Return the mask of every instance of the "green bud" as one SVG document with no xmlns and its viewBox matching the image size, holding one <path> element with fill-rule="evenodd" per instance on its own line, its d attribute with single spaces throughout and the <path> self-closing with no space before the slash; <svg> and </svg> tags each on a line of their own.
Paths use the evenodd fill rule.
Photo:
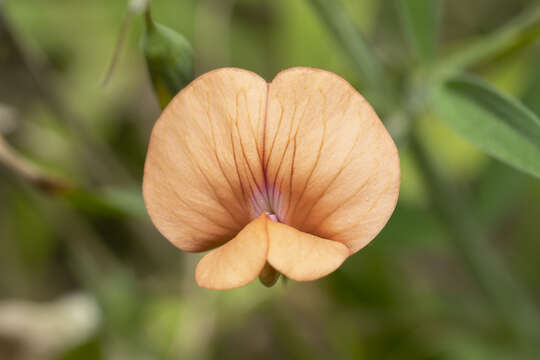
<svg viewBox="0 0 540 360">
<path fill-rule="evenodd" d="M 149 9 L 145 11 L 145 32 L 142 42 L 142 48 L 146 61 L 148 70 L 161 107 L 163 109 L 179 91 L 192 81 L 194 77 L 193 64 L 193 49 L 187 40 L 180 34 L 167 27 L 154 22 L 151 17 Z"/>
</svg>

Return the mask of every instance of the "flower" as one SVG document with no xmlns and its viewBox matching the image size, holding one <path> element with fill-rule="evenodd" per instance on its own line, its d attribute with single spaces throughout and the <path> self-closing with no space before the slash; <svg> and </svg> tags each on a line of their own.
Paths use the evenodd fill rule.
<svg viewBox="0 0 540 360">
<path fill-rule="evenodd" d="M 143 194 L 148 212 L 157 229 L 179 249 L 190 252 L 212 250 L 200 260 L 195 272 L 196 282 L 202 287 L 214 289 L 230 289 L 245 285 L 261 275 L 263 283 L 272 284 L 279 272 L 296 281 L 308 281 L 320 278 L 336 270 L 346 258 L 364 247 L 380 232 L 395 208 L 399 191 L 400 177 L 399 158 L 395 144 L 372 108 L 345 80 L 330 72 L 311 68 L 299 67 L 281 71 L 270 84 L 254 73 L 237 68 L 221 68 L 202 75 L 179 93 L 162 113 L 152 132 L 146 160 L 143 183 Z"/>
</svg>

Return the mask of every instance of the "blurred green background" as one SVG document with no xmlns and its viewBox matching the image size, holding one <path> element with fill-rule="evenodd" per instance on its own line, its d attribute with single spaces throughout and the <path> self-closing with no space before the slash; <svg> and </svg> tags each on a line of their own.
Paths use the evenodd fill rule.
<svg viewBox="0 0 540 360">
<path fill-rule="evenodd" d="M 320 0 L 154 0 L 151 15 L 157 21 L 184 35 L 193 46 L 196 75 L 223 65 L 249 69 L 269 80 L 280 70 L 297 65 L 324 68 L 343 76 L 371 101 L 399 146 L 402 168 L 402 187 L 397 209 L 381 235 L 329 277 L 310 283 L 279 283 L 268 290 L 257 281 L 239 290 L 216 292 L 197 288 L 193 279 L 194 266 L 201 256 L 179 252 L 155 230 L 144 210 L 140 190 L 145 153 L 151 129 L 160 112 L 140 47 L 144 24 L 141 14 L 128 15 L 127 0 L 6 0 L 0 3 L 0 284 L 0 359 L 419 359 L 540 359 L 540 180 L 488 156 L 440 121 L 446 114 L 436 106 L 424 106 L 428 69 L 465 71 L 491 83 L 497 90 L 521 100 L 530 110 L 540 116 L 540 2 L 528 0 L 345 0 L 337 3 Z M 126 37 L 109 80 L 102 84 L 127 17 Z M 359 33 L 349 34 L 343 14 L 353 23 Z M 527 26 L 514 20 L 529 16 Z"/>
</svg>

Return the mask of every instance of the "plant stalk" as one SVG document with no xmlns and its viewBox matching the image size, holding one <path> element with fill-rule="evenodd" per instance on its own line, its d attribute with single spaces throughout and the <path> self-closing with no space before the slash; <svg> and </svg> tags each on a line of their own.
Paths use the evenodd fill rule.
<svg viewBox="0 0 540 360">
<path fill-rule="evenodd" d="M 475 218 L 470 206 L 464 201 L 463 197 L 440 173 L 427 154 L 421 143 L 419 142 L 417 133 L 413 132 L 409 144 L 410 148 L 421 171 L 434 208 L 445 226 L 454 244 L 477 282 L 499 312 L 500 316 L 513 331 L 525 349 L 529 351 L 538 350 L 540 335 L 540 315 L 535 305 L 518 282 L 507 269 L 502 260 L 492 248 L 489 243 L 486 235 Z"/>
<path fill-rule="evenodd" d="M 52 193 L 66 191 L 71 188 L 71 184 L 59 177 L 49 174 L 25 159 L 11 147 L 0 133 L 0 163 L 10 169 L 20 177 L 45 192 Z"/>
<path fill-rule="evenodd" d="M 391 95 L 391 89 L 385 77 L 382 69 L 377 59 L 371 52 L 360 33 L 346 12 L 340 0 L 310 0 L 310 2 L 320 18 L 325 23 L 336 40 L 350 59 L 351 59 L 360 78 L 365 81 L 368 89 L 376 93 L 376 99 L 387 98 Z"/>
<path fill-rule="evenodd" d="M 536 40 L 540 34 L 540 2 L 525 10 L 519 15 L 497 31 L 473 41 L 459 50 L 443 58 L 435 64 L 431 72 L 435 80 L 443 79 L 469 67 L 480 63 L 490 58 L 496 57 L 515 48 L 520 48 Z"/>
</svg>

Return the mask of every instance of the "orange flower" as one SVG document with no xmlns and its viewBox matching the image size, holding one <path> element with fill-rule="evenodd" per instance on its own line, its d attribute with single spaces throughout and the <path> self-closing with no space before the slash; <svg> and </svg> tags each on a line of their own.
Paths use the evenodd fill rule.
<svg viewBox="0 0 540 360">
<path fill-rule="evenodd" d="M 271 284 L 281 273 L 296 281 L 308 281 L 320 278 L 336 270 L 346 258 L 368 244 L 385 225 L 396 205 L 400 181 L 399 158 L 395 144 L 372 108 L 345 80 L 330 72 L 309 68 L 292 68 L 279 73 L 270 84 L 254 73 L 242 69 L 222 68 L 202 75 L 179 93 L 163 112 L 153 129 L 145 165 L 143 193 L 148 212 L 154 224 L 167 239 L 183 251 L 198 252 L 213 249 L 200 260 L 195 272 L 196 281 L 202 288 L 229 289 L 243 286 L 261 275 L 263 283 Z"/>
</svg>

